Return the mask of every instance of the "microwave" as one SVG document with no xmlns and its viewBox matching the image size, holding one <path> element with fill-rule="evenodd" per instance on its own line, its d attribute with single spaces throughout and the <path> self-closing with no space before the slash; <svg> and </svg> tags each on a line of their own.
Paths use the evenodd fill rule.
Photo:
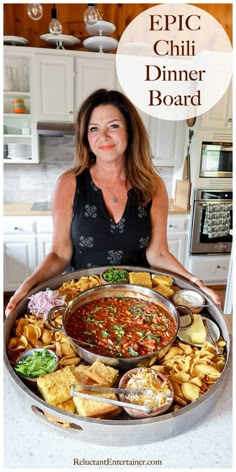
<svg viewBox="0 0 236 472">
<path fill-rule="evenodd" d="M 231 142 L 217 142 L 203 141 L 201 144 L 201 151 L 199 173 L 199 178 L 232 178 L 233 170 L 233 147 Z"/>
</svg>

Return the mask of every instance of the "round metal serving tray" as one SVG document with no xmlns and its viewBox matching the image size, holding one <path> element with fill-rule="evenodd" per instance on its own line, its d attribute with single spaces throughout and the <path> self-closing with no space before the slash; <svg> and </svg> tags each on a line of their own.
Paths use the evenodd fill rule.
<svg viewBox="0 0 236 472">
<path fill-rule="evenodd" d="M 118 446 L 146 444 L 161 441 L 182 433 L 190 428 L 207 416 L 221 395 L 224 388 L 229 367 L 230 343 L 229 332 L 221 311 L 213 304 L 211 299 L 204 293 L 206 299 L 209 306 L 207 310 L 210 316 L 218 324 L 222 336 L 226 342 L 226 363 L 221 375 L 212 387 L 195 402 L 176 411 L 152 418 L 135 420 L 131 418 L 122 419 L 122 418 L 108 420 L 79 417 L 81 416 L 65 412 L 47 403 L 25 385 L 14 371 L 8 359 L 5 347 L 4 354 L 4 364 L 13 384 L 17 386 L 20 395 L 25 398 L 27 407 L 46 424 L 67 432 L 82 441 L 99 445 Z M 101 274 L 105 267 L 77 271 L 56 277 L 37 287 L 29 295 L 36 293 L 47 288 L 56 289 L 62 286 L 63 282 L 89 275 Z M 8 343 L 15 320 L 26 312 L 28 298 L 25 298 L 7 318 L 4 325 L 5 346 Z M 128 271 L 145 271 L 155 274 L 166 274 L 172 276 L 179 288 L 191 288 L 202 293 L 196 286 L 182 278 L 170 273 L 135 267 L 125 266 Z M 69 424 L 66 429 L 61 425 L 53 423 L 45 417 L 45 412 Z"/>
</svg>

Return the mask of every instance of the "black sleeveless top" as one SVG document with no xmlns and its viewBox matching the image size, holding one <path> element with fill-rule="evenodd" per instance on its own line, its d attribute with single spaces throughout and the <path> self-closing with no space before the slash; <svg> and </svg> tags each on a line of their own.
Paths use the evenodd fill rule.
<svg viewBox="0 0 236 472">
<path fill-rule="evenodd" d="M 125 209 L 123 215 L 118 223 L 115 223 L 109 214 L 104 202 L 102 192 L 94 183 L 91 177 L 89 169 L 86 169 L 83 173 L 76 177 L 76 190 L 73 205 L 73 215 L 71 227 L 71 238 L 73 246 L 72 266 L 74 270 L 103 266 L 127 265 L 145 267 L 150 267 L 146 258 L 146 249 L 149 244 L 151 233 L 150 210 L 151 206 L 151 202 L 144 206 L 137 203 L 132 188 L 128 192 L 128 197 Z"/>
</svg>

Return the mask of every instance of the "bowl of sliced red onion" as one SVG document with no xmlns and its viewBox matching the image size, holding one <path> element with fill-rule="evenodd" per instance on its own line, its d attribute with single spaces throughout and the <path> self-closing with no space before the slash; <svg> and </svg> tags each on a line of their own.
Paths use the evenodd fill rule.
<svg viewBox="0 0 236 472">
<path fill-rule="evenodd" d="M 37 292 L 37 293 L 30 296 L 29 295 L 28 311 L 39 318 L 41 318 L 45 321 L 47 321 L 47 316 L 50 310 L 55 307 L 59 306 L 66 305 L 65 299 L 65 295 L 60 295 L 58 291 L 47 288 L 46 290 Z"/>
</svg>

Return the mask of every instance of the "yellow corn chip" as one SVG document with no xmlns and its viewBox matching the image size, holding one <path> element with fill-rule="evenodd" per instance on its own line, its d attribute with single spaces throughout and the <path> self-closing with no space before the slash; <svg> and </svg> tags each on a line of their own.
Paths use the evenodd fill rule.
<svg viewBox="0 0 236 472">
<path fill-rule="evenodd" d="M 181 386 L 182 392 L 186 400 L 191 402 L 197 399 L 200 395 L 200 387 L 195 384 L 188 382 L 181 384 Z"/>
</svg>

